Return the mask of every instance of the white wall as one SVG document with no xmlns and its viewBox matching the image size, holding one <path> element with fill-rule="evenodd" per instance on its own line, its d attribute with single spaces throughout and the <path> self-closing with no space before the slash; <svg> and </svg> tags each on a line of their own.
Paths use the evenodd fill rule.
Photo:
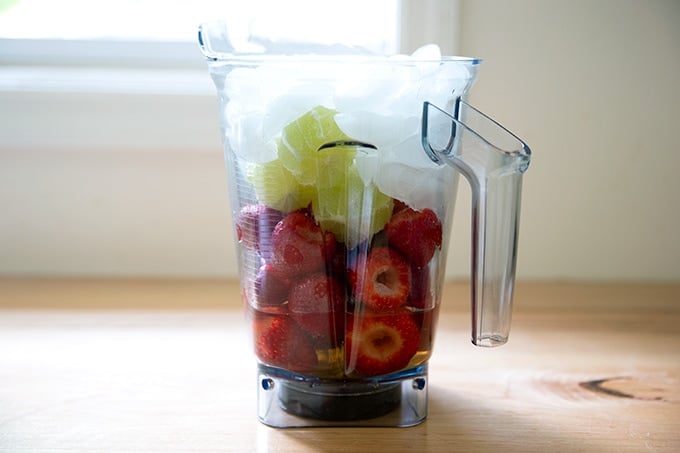
<svg viewBox="0 0 680 453">
<path fill-rule="evenodd" d="M 532 163 L 525 177 L 518 271 L 523 278 L 680 280 L 680 78 L 680 1 L 578 0 L 551 1 L 535 0 L 468 0 L 462 2 L 461 52 L 485 59 L 470 100 L 526 140 L 534 151 Z M 453 273 L 458 274 L 466 263 L 456 261 Z M 459 250 L 467 245 L 453 244 Z"/>
<path fill-rule="evenodd" d="M 518 275 L 523 279 L 680 280 L 680 182 L 675 174 L 680 168 L 680 77 L 680 1 L 609 1 L 461 0 L 462 19 L 459 30 L 460 53 L 485 58 L 471 101 L 525 139 L 533 147 L 533 162 L 525 178 Z M 236 269 L 214 98 L 210 96 L 191 96 L 189 103 L 155 98 L 135 106 L 131 119 L 122 125 L 98 121 L 94 110 L 77 112 L 64 102 L 64 113 L 42 110 L 40 94 L 0 92 L 0 274 L 92 275 L 235 275 Z M 136 124 L 154 134 L 164 129 L 145 114 L 145 105 L 164 103 L 160 109 L 171 112 L 175 105 L 183 105 L 180 116 L 165 125 L 179 140 L 168 140 L 167 146 L 152 150 L 138 150 L 126 143 L 125 134 Z M 469 218 L 468 190 L 461 187 L 448 275 L 455 278 L 468 276 Z M 119 141 L 113 146 L 92 150 L 88 141 L 88 127 L 110 128 Z M 15 121 L 18 115 L 34 117 L 36 125 L 58 121 L 60 133 L 22 128 Z M 58 147 L 62 136 L 83 136 L 80 147 Z M 197 148 L 181 140 L 182 134 L 201 135 Z M 108 108 L 106 96 L 98 95 L 97 100 L 103 119 Z M 190 115 L 204 117 L 199 123 L 182 121 Z M 30 134 L 41 135 L 37 141 L 28 140 Z"/>
<path fill-rule="evenodd" d="M 217 117 L 216 97 L 210 85 L 210 95 L 157 95 L 82 93 L 0 93 L 0 204 L 0 274 L 203 276 L 236 275 L 237 271 Z M 212 85 L 205 70 L 206 84 Z"/>
</svg>

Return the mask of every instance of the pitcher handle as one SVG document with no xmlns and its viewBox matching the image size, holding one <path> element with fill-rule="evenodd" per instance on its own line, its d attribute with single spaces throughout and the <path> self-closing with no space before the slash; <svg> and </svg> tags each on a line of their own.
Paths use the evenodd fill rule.
<svg viewBox="0 0 680 453">
<path fill-rule="evenodd" d="M 422 120 L 422 143 L 425 150 L 433 161 L 452 165 L 465 176 L 471 186 L 472 198 L 472 270 L 471 293 L 472 317 L 472 343 L 478 346 L 496 346 L 506 343 L 509 335 L 517 250 L 522 177 L 530 162 L 530 149 L 523 141 L 483 113 L 458 98 L 452 115 L 428 102 L 424 102 Z"/>
</svg>

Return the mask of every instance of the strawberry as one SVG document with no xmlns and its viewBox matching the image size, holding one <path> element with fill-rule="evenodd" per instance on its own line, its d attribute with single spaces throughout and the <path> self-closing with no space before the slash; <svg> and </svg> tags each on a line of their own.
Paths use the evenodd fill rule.
<svg viewBox="0 0 680 453">
<path fill-rule="evenodd" d="M 394 198 L 393 203 L 393 209 L 392 214 L 394 214 L 407 208 L 408 208 L 408 205 L 404 202 L 400 200 Z"/>
<path fill-rule="evenodd" d="M 429 267 L 411 266 L 411 290 L 410 290 L 408 306 L 418 309 L 430 308 L 433 302 L 432 292 Z"/>
<path fill-rule="evenodd" d="M 253 327 L 255 353 L 259 360 L 266 364 L 298 372 L 310 372 L 317 366 L 317 356 L 310 339 L 299 330 L 294 322 L 284 315 L 267 315 L 256 312 L 254 316 L 254 329 Z"/>
<path fill-rule="evenodd" d="M 252 204 L 244 206 L 240 211 L 236 224 L 237 239 L 246 248 L 260 252 L 265 259 L 269 259 L 270 237 L 272 231 L 277 224 L 283 217 L 282 213 L 266 206 L 258 204 Z"/>
<path fill-rule="evenodd" d="M 420 331 L 420 345 L 418 349 L 420 350 L 432 352 L 434 344 L 435 330 L 438 320 L 439 310 L 438 306 L 433 308 L 414 313 L 414 320 Z"/>
<path fill-rule="evenodd" d="M 327 257 L 327 273 L 342 281 L 345 279 L 347 270 L 347 261 L 348 251 L 345 244 L 341 242 L 336 242 L 334 253 L 329 257 Z"/>
<path fill-rule="evenodd" d="M 442 242 L 442 225 L 434 211 L 428 208 L 418 212 L 407 206 L 394 214 L 385 227 L 388 243 L 402 254 L 415 266 L 425 266 L 433 256 L 436 249 L 441 248 Z"/>
<path fill-rule="evenodd" d="M 344 255 L 339 255 L 344 252 L 342 252 L 342 248 L 337 240 L 335 236 L 332 232 L 328 231 L 323 231 L 324 249 L 324 254 L 326 262 L 326 268 L 330 272 L 337 268 L 335 266 L 338 262 L 338 258 L 344 258 Z"/>
<path fill-rule="evenodd" d="M 333 256 L 336 244 L 335 236 L 331 233 L 324 233 L 316 222 L 306 211 L 298 210 L 290 213 L 279 222 L 274 229 L 271 239 L 272 251 L 270 261 L 273 271 L 284 277 L 292 277 L 313 272 L 324 269 L 328 257 Z"/>
<path fill-rule="evenodd" d="M 401 311 L 397 314 L 379 315 L 365 313 L 363 318 L 354 318 L 358 321 L 356 326 L 349 324 L 345 342 L 346 364 L 347 368 L 365 376 L 374 376 L 386 374 L 398 371 L 406 367 L 417 351 L 420 341 L 419 330 L 410 313 L 406 311 Z"/>
<path fill-rule="evenodd" d="M 309 335 L 313 338 L 317 347 L 330 348 L 335 347 L 342 338 L 344 330 L 345 295 L 344 291 L 336 279 L 327 275 L 323 272 L 319 272 L 308 277 L 293 285 L 288 298 L 288 306 L 291 318 Z"/>
<path fill-rule="evenodd" d="M 378 247 L 371 250 L 367 258 L 358 260 L 356 267 L 350 273 L 350 278 L 353 286 L 355 299 L 359 300 L 375 311 L 389 311 L 397 308 L 404 304 L 410 294 L 411 280 L 410 269 L 408 264 L 400 254 L 387 247 Z"/>
<path fill-rule="evenodd" d="M 368 254 L 369 246 L 368 242 L 364 241 L 352 249 L 347 250 L 345 259 L 346 271 L 346 276 L 349 283 L 353 290 L 356 290 L 356 285 L 358 281 L 359 275 L 363 274 L 366 266 L 366 255 Z"/>
<path fill-rule="evenodd" d="M 291 283 L 287 280 L 282 278 L 272 271 L 272 264 L 265 264 L 260 268 L 256 277 L 253 283 L 253 290 L 255 301 L 259 306 L 274 306 L 283 304 L 287 300 L 289 290 Z"/>
</svg>

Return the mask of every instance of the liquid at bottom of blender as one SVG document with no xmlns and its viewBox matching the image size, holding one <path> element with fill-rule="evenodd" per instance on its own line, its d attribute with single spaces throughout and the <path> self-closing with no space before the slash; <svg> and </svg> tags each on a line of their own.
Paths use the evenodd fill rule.
<svg viewBox="0 0 680 453">
<path fill-rule="evenodd" d="M 404 367 L 388 374 L 377 376 L 365 376 L 353 369 L 352 352 L 346 351 L 347 341 L 340 341 L 334 346 L 316 348 L 315 353 L 318 359 L 313 371 L 296 372 L 293 363 L 280 367 L 268 365 L 259 357 L 258 374 L 258 417 L 265 424 L 278 427 L 333 426 L 413 426 L 423 421 L 427 414 L 427 362 L 432 353 L 439 303 L 433 307 L 410 314 L 416 321 L 420 334 L 420 341 L 417 351 Z M 290 315 L 257 310 L 250 306 L 248 311 L 251 319 L 281 320 Z M 341 317 L 345 320 L 351 320 L 353 313 L 347 312 Z"/>
</svg>

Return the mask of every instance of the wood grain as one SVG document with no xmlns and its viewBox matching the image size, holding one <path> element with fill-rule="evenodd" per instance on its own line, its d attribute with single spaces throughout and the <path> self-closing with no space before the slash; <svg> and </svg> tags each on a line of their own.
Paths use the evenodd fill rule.
<svg viewBox="0 0 680 453">
<path fill-rule="evenodd" d="M 680 452 L 680 285 L 519 283 L 511 342 L 498 349 L 480 349 L 470 345 L 466 284 L 452 283 L 445 286 L 443 310 L 430 371 L 430 412 L 426 422 L 414 428 L 336 428 L 276 430 L 260 424 L 255 418 L 254 363 L 248 347 L 237 282 L 218 281 L 70 280 L 0 279 L 0 452 L 120 451 L 125 452 L 249 451 L 314 452 L 443 451 Z"/>
</svg>

